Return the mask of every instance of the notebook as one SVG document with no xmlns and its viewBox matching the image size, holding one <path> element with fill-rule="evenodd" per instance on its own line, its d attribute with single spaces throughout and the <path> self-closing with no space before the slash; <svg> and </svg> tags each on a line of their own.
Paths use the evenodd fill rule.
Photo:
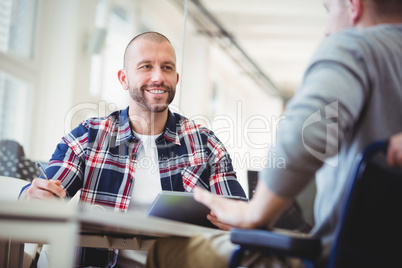
<svg viewBox="0 0 402 268">
<path fill-rule="evenodd" d="M 147 212 L 147 216 L 151 216 L 164 218 L 183 222 L 212 228 L 218 228 L 210 222 L 206 217 L 209 213 L 210 209 L 204 205 L 196 201 L 193 197 L 193 193 L 182 192 L 166 191 L 162 191 L 155 199 L 153 203 Z M 240 197 L 227 196 L 230 198 L 242 200 L 247 200 L 247 199 Z"/>
</svg>

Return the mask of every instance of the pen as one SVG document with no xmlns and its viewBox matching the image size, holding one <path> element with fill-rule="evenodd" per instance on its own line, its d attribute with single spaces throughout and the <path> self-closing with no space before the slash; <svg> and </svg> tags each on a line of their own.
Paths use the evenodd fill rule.
<svg viewBox="0 0 402 268">
<path fill-rule="evenodd" d="M 44 168 L 43 167 L 40 162 L 36 162 L 36 165 L 38 169 L 39 169 L 41 173 L 44 177 L 46 180 L 50 180 L 46 173 Z M 53 195 L 59 198 L 59 196 L 54 193 L 53 194 Z"/>
<path fill-rule="evenodd" d="M 246 198 L 239 196 L 225 196 L 225 197 L 230 199 L 243 201 L 247 202 L 249 201 L 248 198 Z"/>
<path fill-rule="evenodd" d="M 39 170 L 46 180 L 49 180 L 49 178 L 46 173 L 43 167 L 40 162 L 36 162 L 36 165 Z"/>
</svg>

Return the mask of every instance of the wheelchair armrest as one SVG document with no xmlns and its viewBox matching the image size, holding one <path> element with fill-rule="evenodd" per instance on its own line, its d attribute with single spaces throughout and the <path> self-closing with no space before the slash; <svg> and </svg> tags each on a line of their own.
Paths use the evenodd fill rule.
<svg viewBox="0 0 402 268">
<path fill-rule="evenodd" d="M 274 231 L 250 229 L 231 229 L 231 239 L 232 243 L 240 245 L 244 249 L 256 250 L 265 254 L 271 255 L 295 257 L 300 258 L 313 260 L 320 257 L 322 248 L 320 239 L 311 236 L 307 234 L 300 233 L 279 229 L 272 230 Z"/>
</svg>

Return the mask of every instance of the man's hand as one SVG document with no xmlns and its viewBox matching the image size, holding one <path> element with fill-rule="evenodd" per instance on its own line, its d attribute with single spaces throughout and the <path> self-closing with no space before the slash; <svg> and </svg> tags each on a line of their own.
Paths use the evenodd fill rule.
<svg viewBox="0 0 402 268">
<path fill-rule="evenodd" d="M 194 196 L 195 200 L 207 206 L 211 211 L 208 217 L 211 221 L 214 224 L 222 229 L 230 229 L 231 227 L 242 228 L 256 228 L 265 227 L 274 222 L 281 215 L 283 211 L 291 205 L 293 199 L 279 196 L 266 187 L 265 183 L 259 183 L 253 198 L 250 202 L 247 202 L 220 197 L 198 187 L 194 188 Z"/>
<path fill-rule="evenodd" d="M 218 227 L 223 230 L 228 230 L 232 227 L 241 227 L 246 228 L 243 223 L 248 205 L 248 203 L 243 201 L 226 198 L 213 194 L 209 192 L 198 187 L 194 188 L 194 196 L 195 200 L 205 205 L 212 210 L 207 217 L 212 223 Z"/>
<path fill-rule="evenodd" d="M 234 227 L 234 226 L 226 224 L 218 220 L 218 219 L 211 211 L 210 214 L 207 215 L 207 219 L 213 224 L 219 228 L 221 230 L 228 231 L 232 228 Z"/>
<path fill-rule="evenodd" d="M 402 132 L 391 137 L 389 141 L 389 145 L 387 153 L 387 158 L 389 165 L 402 167 Z"/>
<path fill-rule="evenodd" d="M 36 199 L 47 200 L 54 200 L 58 198 L 65 198 L 66 194 L 65 190 L 60 186 L 62 181 L 56 180 L 48 180 L 40 178 L 35 178 L 32 183 L 21 195 L 21 199 L 32 200 Z"/>
</svg>

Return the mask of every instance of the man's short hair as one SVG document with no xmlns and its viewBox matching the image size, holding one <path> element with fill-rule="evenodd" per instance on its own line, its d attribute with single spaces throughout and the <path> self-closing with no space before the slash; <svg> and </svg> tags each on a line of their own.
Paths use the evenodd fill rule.
<svg viewBox="0 0 402 268">
<path fill-rule="evenodd" d="M 388 16 L 402 17 L 402 0 L 364 0 L 372 4 L 373 10 L 372 10 L 374 14 L 385 17 Z"/>
<path fill-rule="evenodd" d="M 130 43 L 138 39 L 144 39 L 159 43 L 164 42 L 170 42 L 168 38 L 162 34 L 161 34 L 157 32 L 150 31 L 146 32 L 139 34 L 132 39 L 128 45 L 130 45 Z"/>
<path fill-rule="evenodd" d="M 139 34 L 133 38 L 131 40 L 128 44 L 125 50 L 124 55 L 124 60 L 123 65 L 125 69 L 126 67 L 126 57 L 128 49 L 134 42 L 138 40 L 143 39 L 158 43 L 166 42 L 171 43 L 169 39 L 165 36 L 164 35 L 157 32 L 149 31 L 148 32 L 144 32 L 140 34 Z"/>
</svg>

